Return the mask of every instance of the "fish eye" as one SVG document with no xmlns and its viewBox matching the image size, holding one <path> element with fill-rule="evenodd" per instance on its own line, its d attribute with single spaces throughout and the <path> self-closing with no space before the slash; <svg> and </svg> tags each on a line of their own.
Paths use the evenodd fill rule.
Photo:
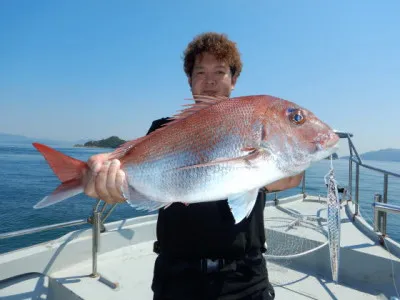
<svg viewBox="0 0 400 300">
<path fill-rule="evenodd" d="M 301 110 L 299 109 L 290 109 L 288 110 L 289 114 L 289 118 L 290 120 L 291 121 L 297 125 L 300 125 L 304 123 L 305 122 L 305 118 Z"/>
</svg>

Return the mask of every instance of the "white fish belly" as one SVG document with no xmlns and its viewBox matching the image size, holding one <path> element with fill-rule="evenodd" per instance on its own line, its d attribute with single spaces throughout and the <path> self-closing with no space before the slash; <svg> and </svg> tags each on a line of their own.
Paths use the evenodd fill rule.
<svg viewBox="0 0 400 300">
<path fill-rule="evenodd" d="M 280 170 L 272 159 L 268 160 L 263 160 L 259 159 L 256 164 L 249 164 L 244 162 L 234 163 L 222 163 L 209 166 L 205 166 L 183 169 L 168 169 L 152 168 L 144 172 L 140 172 L 140 167 L 130 166 L 126 168 L 129 182 L 131 186 L 154 201 L 165 202 L 181 202 L 190 203 L 212 201 L 226 199 L 229 195 L 239 194 L 256 188 L 260 188 L 279 179 L 284 178 L 285 174 Z"/>
</svg>

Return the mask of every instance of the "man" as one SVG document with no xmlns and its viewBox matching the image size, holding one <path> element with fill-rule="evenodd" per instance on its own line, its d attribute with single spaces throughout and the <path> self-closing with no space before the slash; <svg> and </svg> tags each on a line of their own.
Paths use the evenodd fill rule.
<svg viewBox="0 0 400 300">
<path fill-rule="evenodd" d="M 167 208 L 159 210 L 157 226 L 157 240 L 154 251 L 159 254 L 155 263 L 152 287 L 156 299 L 274 299 L 274 290 L 269 282 L 265 260 L 261 253 L 265 251 L 265 238 L 263 212 L 264 208 L 264 194 L 260 191 L 255 205 L 250 215 L 240 223 L 235 225 L 226 200 L 192 204 L 188 206 L 177 202 Z M 228 39 L 225 35 L 214 33 L 205 33 L 195 37 L 184 52 L 184 68 L 194 99 L 197 95 L 220 96 L 229 97 L 241 72 L 242 64 L 236 44 Z M 89 196 L 102 199 L 108 203 L 124 202 L 120 187 L 125 177 L 118 160 L 106 161 L 109 154 L 99 154 L 88 159 L 92 170 L 86 177 L 85 193 Z M 297 186 L 301 182 L 302 174 L 269 184 L 266 188 L 270 191 L 281 190 Z M 167 117 L 154 121 L 148 133 L 155 130 L 168 121 Z"/>
</svg>

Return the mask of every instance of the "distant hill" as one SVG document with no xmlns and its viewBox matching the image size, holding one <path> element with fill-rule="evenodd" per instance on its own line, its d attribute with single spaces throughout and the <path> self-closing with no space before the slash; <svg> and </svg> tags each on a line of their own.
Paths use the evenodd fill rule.
<svg viewBox="0 0 400 300">
<path fill-rule="evenodd" d="M 89 141 L 83 144 L 77 144 L 73 146 L 75 147 L 91 147 L 110 148 L 116 148 L 122 144 L 126 142 L 126 141 L 116 136 L 112 136 L 106 139 L 102 139 L 97 141 Z"/>
<path fill-rule="evenodd" d="M 29 138 L 21 135 L 17 135 L 2 133 L 0 133 L 0 141 L 3 142 L 25 142 L 29 141 Z"/>
<path fill-rule="evenodd" d="M 367 160 L 388 161 L 393 161 L 400 162 L 400 149 L 387 148 L 389 149 L 384 149 L 376 151 L 372 151 L 361 154 L 360 155 L 361 159 Z M 341 159 L 347 159 L 350 157 L 348 156 L 343 156 L 345 157 L 341 157 Z"/>
<path fill-rule="evenodd" d="M 62 141 L 49 139 L 41 138 L 36 138 L 28 137 L 21 135 L 10 134 L 4 133 L 0 133 L 0 142 L 3 143 L 27 144 L 32 144 L 30 143 L 36 142 L 45 144 L 50 145 L 71 145 L 71 147 L 73 143 L 69 141 Z"/>
</svg>

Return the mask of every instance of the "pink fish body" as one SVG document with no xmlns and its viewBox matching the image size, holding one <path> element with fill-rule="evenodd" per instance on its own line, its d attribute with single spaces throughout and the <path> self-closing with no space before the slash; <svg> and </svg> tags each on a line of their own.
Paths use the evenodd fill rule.
<svg viewBox="0 0 400 300">
<path fill-rule="evenodd" d="M 123 192 L 129 204 L 138 209 L 153 210 L 167 206 L 174 202 L 194 203 L 227 199 L 237 224 L 252 211 L 259 188 L 280 179 L 300 173 L 309 167 L 311 163 L 322 159 L 333 153 L 337 148 L 338 137 L 331 128 L 309 111 L 291 102 L 270 96 L 260 95 L 227 99 L 206 97 L 196 99 L 197 102 L 174 117 L 172 121 L 148 135 L 126 143 L 114 151 L 109 159 L 118 158 L 127 179 Z M 59 177 L 62 182 L 68 183 L 70 187 L 60 188 L 37 204 L 37 208 L 47 206 L 65 199 L 84 190 L 79 175 L 87 166 L 83 163 L 70 158 L 76 166 L 71 178 L 66 181 Z M 48 147 L 38 144 L 34 144 L 49 162 L 56 161 L 48 151 Z M 56 174 L 63 168 L 52 167 Z M 52 149 L 50 153 L 66 156 Z"/>
</svg>

